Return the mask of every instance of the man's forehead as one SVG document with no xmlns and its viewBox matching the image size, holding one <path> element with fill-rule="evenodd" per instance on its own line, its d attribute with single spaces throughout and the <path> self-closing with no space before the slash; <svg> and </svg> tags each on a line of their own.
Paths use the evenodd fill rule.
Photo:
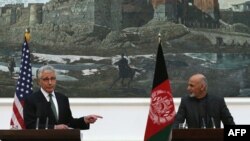
<svg viewBox="0 0 250 141">
<path fill-rule="evenodd" d="M 42 75 L 55 75 L 55 72 L 50 70 L 46 70 L 42 72 Z"/>
</svg>

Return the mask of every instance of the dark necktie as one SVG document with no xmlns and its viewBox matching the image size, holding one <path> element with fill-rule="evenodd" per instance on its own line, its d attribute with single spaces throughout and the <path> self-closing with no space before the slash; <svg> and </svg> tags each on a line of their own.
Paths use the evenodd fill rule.
<svg viewBox="0 0 250 141">
<path fill-rule="evenodd" d="M 49 95 L 49 101 L 51 105 L 51 108 L 52 110 L 56 120 L 58 120 L 58 118 L 55 105 L 52 99 L 52 96 L 54 95 L 50 94 Z"/>
</svg>

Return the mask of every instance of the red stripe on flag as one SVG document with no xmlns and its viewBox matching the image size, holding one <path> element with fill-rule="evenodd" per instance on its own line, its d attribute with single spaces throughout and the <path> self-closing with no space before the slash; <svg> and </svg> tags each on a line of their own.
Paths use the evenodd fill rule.
<svg viewBox="0 0 250 141">
<path fill-rule="evenodd" d="M 25 129 L 24 121 L 22 115 L 22 111 L 19 111 L 16 105 L 16 103 L 14 103 L 13 106 L 13 117 L 14 115 L 17 121 L 23 130 L 24 129 Z M 22 109 L 24 107 L 18 107 Z"/>
<path fill-rule="evenodd" d="M 175 118 L 175 109 L 173 99 L 171 92 L 169 80 L 166 80 L 161 84 L 156 87 L 152 90 L 151 99 L 150 108 L 145 135 L 144 140 L 148 140 L 150 138 L 154 135 L 155 135 L 162 130 L 173 123 Z"/>
</svg>

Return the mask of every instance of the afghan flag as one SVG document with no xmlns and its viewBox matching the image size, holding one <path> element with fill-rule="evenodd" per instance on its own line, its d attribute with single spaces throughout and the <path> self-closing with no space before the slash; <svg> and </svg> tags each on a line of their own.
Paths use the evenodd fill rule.
<svg viewBox="0 0 250 141">
<path fill-rule="evenodd" d="M 170 81 L 168 79 L 168 75 L 166 67 L 163 53 L 161 43 L 159 43 L 156 59 L 156 63 L 154 76 L 153 85 L 151 93 L 151 99 L 149 112 L 146 129 L 144 137 L 144 141 L 168 141 L 170 138 L 172 129 L 172 125 L 174 121 L 175 117 L 175 111 L 173 99 L 170 85 Z"/>
</svg>

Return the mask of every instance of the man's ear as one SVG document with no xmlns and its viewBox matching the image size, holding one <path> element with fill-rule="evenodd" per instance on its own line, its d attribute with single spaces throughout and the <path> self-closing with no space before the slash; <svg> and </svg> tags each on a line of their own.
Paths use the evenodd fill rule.
<svg viewBox="0 0 250 141">
<path fill-rule="evenodd" d="M 42 86 L 40 84 L 40 81 L 37 77 L 36 81 L 38 86 Z"/>
<path fill-rule="evenodd" d="M 203 84 L 202 83 L 201 90 L 204 91 L 206 90 L 206 86 Z"/>
</svg>

